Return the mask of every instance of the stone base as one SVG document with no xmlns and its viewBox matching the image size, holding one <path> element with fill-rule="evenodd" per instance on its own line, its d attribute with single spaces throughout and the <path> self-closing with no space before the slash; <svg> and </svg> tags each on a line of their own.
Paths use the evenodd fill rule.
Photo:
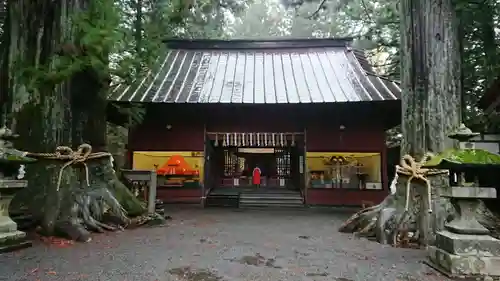
<svg viewBox="0 0 500 281">
<path fill-rule="evenodd" d="M 500 276 L 500 257 L 491 257 L 469 256 L 462 256 L 451 254 L 434 246 L 430 246 L 428 249 L 428 257 L 432 266 L 449 276 L 456 277 L 486 276 Z"/>
<path fill-rule="evenodd" d="M 428 257 L 431 266 L 437 269 L 446 275 L 453 277 L 493 276 L 500 276 L 500 240 L 494 238 L 488 235 L 474 235 L 458 234 L 447 231 L 439 231 L 436 236 L 436 246 L 430 246 L 428 249 Z"/>
<path fill-rule="evenodd" d="M 0 253 L 2 253 L 16 250 L 29 247 L 32 245 L 31 241 L 27 239 L 26 233 L 19 231 L 14 231 L 12 232 L 0 233 Z"/>
<path fill-rule="evenodd" d="M 436 234 L 436 240 L 435 244 L 437 248 L 441 249 L 451 254 L 461 256 L 500 257 L 500 240 L 499 240 L 488 235 L 477 235 L 459 234 L 446 231 L 441 231 Z"/>
</svg>

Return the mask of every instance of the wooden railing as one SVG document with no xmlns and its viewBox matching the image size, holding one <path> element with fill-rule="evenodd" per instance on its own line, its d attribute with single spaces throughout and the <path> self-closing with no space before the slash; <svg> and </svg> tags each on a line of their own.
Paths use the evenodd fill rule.
<svg viewBox="0 0 500 281">
<path fill-rule="evenodd" d="M 132 185 L 137 187 L 143 189 L 143 193 L 147 195 L 147 199 L 143 198 L 147 201 L 148 211 L 149 214 L 155 213 L 156 205 L 157 178 L 157 174 L 155 170 L 130 170 L 122 169 L 121 172 L 124 178 L 129 181 Z"/>
</svg>

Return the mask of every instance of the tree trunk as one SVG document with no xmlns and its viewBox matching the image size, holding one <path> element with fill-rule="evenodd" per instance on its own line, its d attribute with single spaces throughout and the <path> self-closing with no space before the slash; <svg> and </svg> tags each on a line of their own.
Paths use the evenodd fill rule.
<svg viewBox="0 0 500 281">
<path fill-rule="evenodd" d="M 403 90 L 402 99 L 402 126 L 403 140 L 401 149 L 402 155 L 409 154 L 420 159 L 427 152 L 438 153 L 458 145 L 446 135 L 459 127 L 461 120 L 461 63 L 457 21 L 454 7 L 451 0 L 431 1 L 403 0 L 401 4 L 402 14 L 401 30 L 402 38 L 402 86 Z M 418 229 L 421 235 L 421 244 L 427 244 L 433 240 L 431 236 L 437 229 L 429 229 L 431 217 L 421 209 L 419 214 L 420 220 Z M 420 205 L 424 209 L 428 207 L 425 201 L 413 203 Z M 435 210 L 435 214 L 441 213 L 445 214 L 449 211 Z M 449 206 L 445 201 L 435 206 Z M 435 220 L 445 220 L 445 217 L 439 217 Z M 438 197 L 434 199 L 443 201 Z"/>
<path fill-rule="evenodd" d="M 419 158 L 428 152 L 437 153 L 457 145 L 446 135 L 458 127 L 461 121 L 460 52 L 457 27 L 454 9 L 451 0 L 441 0 L 437 1 L 427 0 L 422 1 L 410 0 L 403 0 L 401 4 L 402 14 L 401 31 L 402 95 L 402 128 L 403 138 L 401 154 L 409 154 Z"/>
<path fill-rule="evenodd" d="M 480 14 L 478 18 L 480 22 L 480 36 L 483 42 L 484 56 L 483 66 L 486 78 L 484 87 L 486 88 L 491 86 L 495 79 L 497 79 L 498 61 L 498 55 L 495 28 L 496 4 L 491 0 L 485 0 L 480 2 L 478 10 Z"/>
<path fill-rule="evenodd" d="M 49 0 L 21 0 L 8 2 L 10 43 L 8 58 L 9 91 L 11 95 L 10 125 L 22 137 L 16 144 L 18 149 L 31 152 L 55 152 L 57 146 L 66 145 L 76 147 L 84 142 L 94 146 L 94 150 L 101 151 L 106 148 L 106 101 L 103 97 L 105 93 L 107 80 L 99 78 L 94 69 L 85 68 L 61 81 L 50 83 L 33 83 L 33 79 L 43 71 L 50 72 L 53 68 L 52 59 L 56 56 L 68 56 L 65 47 L 75 48 L 77 41 L 70 25 L 73 15 L 84 10 L 92 0 L 53 1 Z M 43 160 L 27 167 L 28 188 L 18 193 L 11 204 L 11 210 L 28 212 L 43 229 L 46 234 L 53 235 L 58 230 L 73 238 L 86 241 L 88 237 L 83 228 L 93 228 L 84 217 L 86 210 L 82 204 L 77 204 L 83 200 L 99 200 L 91 195 L 96 188 L 105 189 L 125 208 L 129 215 L 138 215 L 144 213 L 145 209 L 142 203 L 122 184 L 118 181 L 111 168 L 108 156 L 104 161 L 100 161 L 101 169 L 91 169 L 90 178 L 97 177 L 102 179 L 97 187 L 82 191 L 82 165 L 67 168 L 60 174 L 64 162 L 52 160 L 47 161 Z M 61 227 L 69 222 L 74 228 Z M 92 214 L 95 218 L 104 214 Z M 29 75 L 17 75 L 22 72 Z M 81 208 L 74 211 L 74 207 Z"/>
<path fill-rule="evenodd" d="M 69 82 L 61 84 L 56 87 L 42 85 L 36 88 L 30 88 L 30 82 L 28 77 L 19 76 L 21 68 L 35 68 L 47 63 L 61 41 L 65 27 L 61 26 L 61 22 L 69 22 L 69 15 L 62 11 L 59 2 L 23 0 L 24 1 L 8 1 L 10 36 L 9 59 L 9 86 L 11 97 L 10 124 L 15 131 L 22 136 L 16 144 L 19 149 L 29 151 L 54 151 L 58 145 L 71 143 L 71 122 L 72 118 L 68 93 Z M 44 215 L 43 217 L 37 217 L 48 233 L 54 232 L 54 223 L 53 218 L 57 208 L 56 196 L 47 187 L 56 182 L 58 175 L 57 171 L 50 171 L 39 165 L 33 165 L 28 168 L 27 178 L 32 186 L 37 185 L 40 189 L 36 197 L 43 197 L 45 202 L 40 206 L 25 206 L 35 209 L 39 208 Z M 54 18 L 61 11 L 60 18 Z"/>
<path fill-rule="evenodd" d="M 446 135 L 459 127 L 461 120 L 461 103 L 460 52 L 455 12 L 451 0 L 402 0 L 400 4 L 401 10 L 401 55 L 402 111 L 402 127 L 403 139 L 401 147 L 401 155 L 409 154 L 419 161 L 429 152 L 437 153 L 458 145 Z M 446 184 L 446 178 L 436 176 L 430 180 L 434 185 L 432 192 L 432 214 L 428 212 L 427 191 L 423 182 L 412 182 L 409 211 L 404 211 L 404 204 L 408 178 L 401 178 L 396 186 L 396 193 L 381 205 L 376 207 L 377 211 L 365 214 L 361 220 L 371 223 L 371 227 L 367 228 L 366 224 L 356 229 L 368 229 L 374 232 L 385 232 L 392 233 L 392 240 L 399 240 L 400 226 L 405 225 L 404 232 L 414 232 L 422 245 L 432 243 L 432 233 L 441 228 L 451 211 L 450 203 L 439 196 L 439 188 Z M 388 216 L 380 216 L 390 212 L 386 210 L 392 210 Z"/>
<path fill-rule="evenodd" d="M 9 91 L 8 85 L 9 81 L 8 74 L 9 60 L 8 55 L 8 51 L 10 43 L 10 38 L 9 30 L 10 32 L 7 0 L 0 0 L 0 66 L 0 124 L 3 125 L 6 123 L 9 101 L 8 103 Z"/>
</svg>

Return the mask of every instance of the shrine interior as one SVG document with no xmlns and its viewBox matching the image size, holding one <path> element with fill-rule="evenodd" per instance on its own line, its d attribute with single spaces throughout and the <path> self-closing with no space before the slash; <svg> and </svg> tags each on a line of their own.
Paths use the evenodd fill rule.
<svg viewBox="0 0 500 281">
<path fill-rule="evenodd" d="M 260 187 L 269 189 L 278 188 L 296 190 L 300 189 L 301 183 L 300 171 L 303 164 L 304 154 L 304 145 L 301 135 L 297 134 L 263 133 L 217 133 L 213 134 L 209 134 L 210 138 L 206 145 L 206 180 L 210 188 L 224 187 L 247 188 L 253 187 L 252 180 L 252 175 L 254 168 L 258 167 L 261 172 L 261 182 Z"/>
</svg>

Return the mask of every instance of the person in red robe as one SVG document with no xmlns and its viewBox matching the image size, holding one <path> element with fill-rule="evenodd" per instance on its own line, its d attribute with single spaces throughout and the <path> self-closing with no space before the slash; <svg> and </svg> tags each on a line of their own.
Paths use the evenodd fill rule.
<svg viewBox="0 0 500 281">
<path fill-rule="evenodd" d="M 253 185 L 257 186 L 255 187 L 260 187 L 261 181 L 261 169 L 259 167 L 255 167 L 253 170 L 252 175 L 252 179 Z"/>
</svg>

